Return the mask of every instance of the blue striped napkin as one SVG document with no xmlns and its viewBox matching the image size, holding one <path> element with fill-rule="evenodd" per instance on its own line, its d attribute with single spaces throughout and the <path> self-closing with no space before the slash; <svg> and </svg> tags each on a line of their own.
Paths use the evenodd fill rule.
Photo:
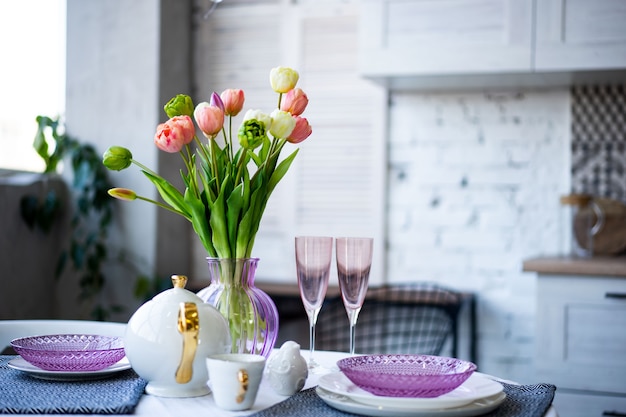
<svg viewBox="0 0 626 417">
<path fill-rule="evenodd" d="M 33 377 L 23 372 L 8 367 L 7 363 L 16 356 L 1 355 L 0 360 L 0 414 L 129 414 L 133 413 L 147 382 L 139 377 L 131 368 L 114 374 L 104 379 L 72 382 L 44 380 Z"/>
</svg>

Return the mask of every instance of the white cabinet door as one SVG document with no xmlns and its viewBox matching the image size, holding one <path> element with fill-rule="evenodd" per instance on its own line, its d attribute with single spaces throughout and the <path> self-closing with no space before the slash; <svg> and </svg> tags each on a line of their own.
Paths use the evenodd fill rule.
<svg viewBox="0 0 626 417">
<path fill-rule="evenodd" d="M 550 382 L 562 388 L 609 393 L 626 394 L 626 318 L 626 278 L 547 275 L 539 275 L 537 290 L 537 303 L 536 376 L 539 380 Z"/>
<path fill-rule="evenodd" d="M 558 386 L 553 403 L 554 407 L 562 417 L 600 417 L 621 416 L 626 415 L 626 396 L 608 395 L 577 391 L 566 390 Z"/>
<path fill-rule="evenodd" d="M 369 77 L 434 75 L 513 72 L 529 72 L 531 68 L 532 22 L 532 0 L 361 0 L 359 65 L 362 74 Z"/>
<path fill-rule="evenodd" d="M 586 70 L 626 68 L 626 0 L 536 0 L 536 25 L 535 70 Z"/>
</svg>

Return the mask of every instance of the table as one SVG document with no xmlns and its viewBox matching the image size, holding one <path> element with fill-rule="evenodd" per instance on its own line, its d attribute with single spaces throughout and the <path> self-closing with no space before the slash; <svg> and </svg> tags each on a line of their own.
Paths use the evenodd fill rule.
<svg viewBox="0 0 626 417">
<path fill-rule="evenodd" d="M 166 398 L 149 395 L 143 395 L 135 411 L 135 416 L 160 417 L 201 416 L 223 417 L 246 416 L 267 408 L 286 399 L 287 397 L 276 394 L 270 386 L 268 382 L 264 380 L 261 385 L 256 401 L 252 409 L 239 412 L 232 412 L 219 409 L 215 404 L 212 395 L 192 398 Z M 330 369 L 334 367 L 337 360 L 346 357 L 348 353 L 342 352 L 315 351 L 315 358 L 321 365 Z M 321 375 L 310 373 L 305 388 L 315 387 Z M 551 407 L 545 417 L 558 417 L 556 411 Z M 303 355 L 308 358 L 308 352 L 304 350 Z M 81 416 L 75 414 L 71 416 Z"/>
</svg>

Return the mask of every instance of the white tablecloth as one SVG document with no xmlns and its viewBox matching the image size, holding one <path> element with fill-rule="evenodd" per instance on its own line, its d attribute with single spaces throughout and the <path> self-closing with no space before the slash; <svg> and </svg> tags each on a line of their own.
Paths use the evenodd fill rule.
<svg viewBox="0 0 626 417">
<path fill-rule="evenodd" d="M 135 416 L 155 417 L 206 416 L 217 417 L 246 416 L 267 408 L 286 399 L 287 397 L 276 394 L 265 379 L 261 384 L 256 401 L 252 409 L 239 412 L 233 412 L 220 409 L 215 405 L 212 395 L 192 398 L 164 398 L 145 394 L 140 400 L 135 412 Z M 330 369 L 336 369 L 336 361 L 348 355 L 347 353 L 318 351 L 314 353 L 316 360 L 324 367 Z M 310 373 L 304 388 L 315 387 L 321 374 Z M 552 406 L 545 417 L 558 417 L 556 412 Z M 303 355 L 308 359 L 308 351 L 302 351 Z"/>
</svg>

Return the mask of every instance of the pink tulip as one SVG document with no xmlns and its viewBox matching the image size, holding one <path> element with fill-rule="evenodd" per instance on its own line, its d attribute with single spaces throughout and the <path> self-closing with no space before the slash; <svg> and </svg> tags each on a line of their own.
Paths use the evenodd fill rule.
<svg viewBox="0 0 626 417">
<path fill-rule="evenodd" d="M 170 119 L 168 122 L 180 130 L 183 136 L 184 144 L 189 144 L 193 139 L 195 135 L 195 128 L 192 120 L 190 116 L 184 115 L 182 116 L 176 116 Z"/>
<path fill-rule="evenodd" d="M 299 88 L 294 88 L 286 93 L 281 104 L 280 109 L 286 111 L 290 113 L 294 116 L 298 116 L 302 114 L 306 108 L 308 104 L 308 98 L 304 91 Z"/>
<path fill-rule="evenodd" d="M 244 103 L 245 98 L 244 95 L 244 91 L 240 89 L 227 89 L 221 93 L 221 99 L 224 105 L 225 110 L 225 114 L 231 116 L 235 116 L 242 110 Z"/>
<path fill-rule="evenodd" d="M 299 143 L 303 141 L 310 136 L 312 132 L 312 128 L 309 124 L 307 119 L 299 116 L 295 116 L 296 123 L 295 127 L 287 139 L 288 142 L 295 144 Z"/>
<path fill-rule="evenodd" d="M 213 137 L 222 129 L 224 122 L 224 111 L 216 106 L 211 106 L 209 103 L 203 102 L 196 106 L 194 113 L 194 117 L 200 129 L 207 138 Z"/>
<path fill-rule="evenodd" d="M 195 130 L 192 119 L 188 116 L 176 116 L 163 123 L 158 125 L 154 140 L 155 145 L 160 149 L 169 153 L 175 153 L 180 151 L 184 146 L 192 141 L 195 135 Z"/>
</svg>

